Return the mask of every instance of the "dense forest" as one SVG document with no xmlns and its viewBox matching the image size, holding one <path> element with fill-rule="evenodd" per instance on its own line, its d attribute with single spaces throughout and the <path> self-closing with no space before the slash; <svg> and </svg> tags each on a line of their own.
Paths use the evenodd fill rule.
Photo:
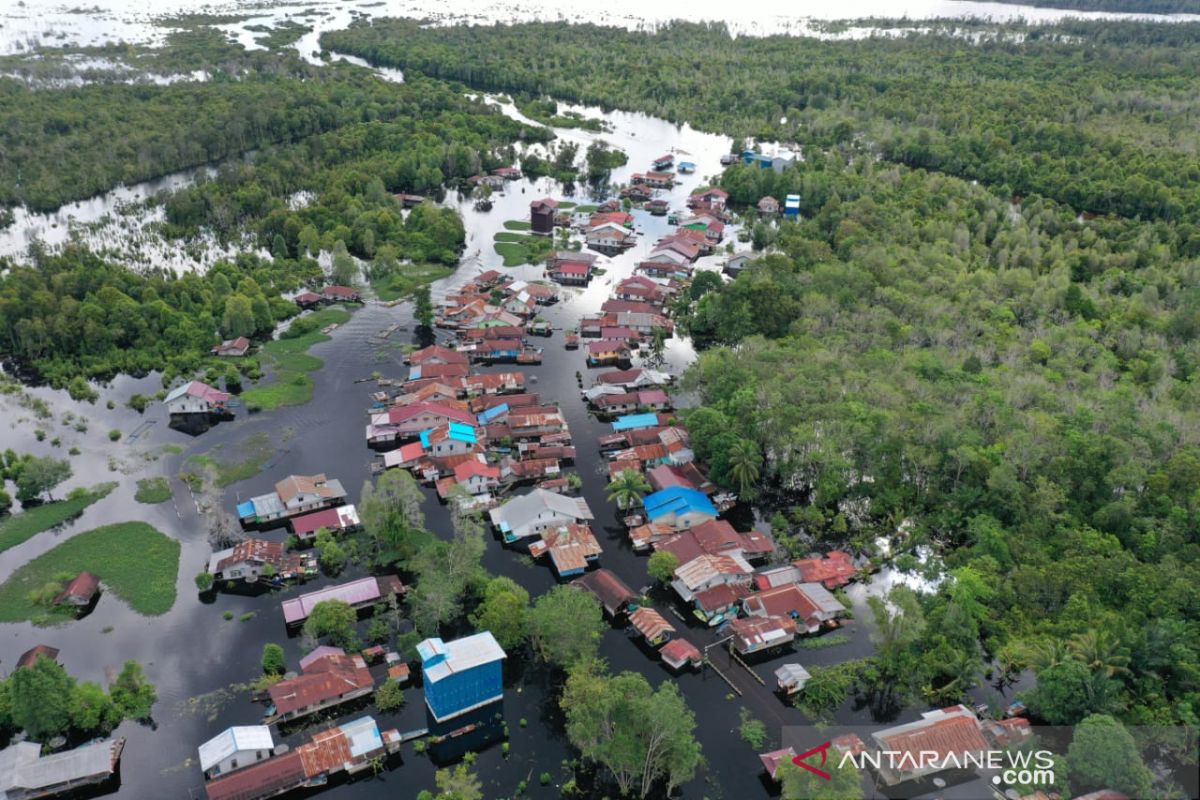
<svg viewBox="0 0 1200 800">
<path fill-rule="evenodd" d="M 642 111 L 719 132 L 821 148 L 858 142 L 885 159 L 978 180 L 1019 195 L 1038 193 L 1085 211 L 1200 223 L 1200 163 L 1195 118 L 1200 86 L 1200 26 L 1070 22 L 1047 28 L 981 32 L 974 47 L 950 34 L 831 41 L 780 36 L 731 38 L 725 27 L 675 23 L 654 33 L 565 23 L 533 23 L 514 26 L 424 27 L 413 21 L 397 20 L 361 25 L 322 36 L 323 46 L 383 64 L 491 90 L 548 94 L 562 100 Z"/>
<path fill-rule="evenodd" d="M 881 632 L 875 657 L 817 673 L 800 701 L 816 715 L 857 691 L 884 708 L 915 699 L 938 703 L 955 700 L 983 677 L 1032 668 L 1040 680 L 1026 698 L 1041 720 L 1075 724 L 1091 714 L 1111 714 L 1130 724 L 1200 722 L 1200 588 L 1200 430 L 1195 377 L 1200 366 L 1200 242 L 1194 124 L 1198 27 L 1070 23 L 1016 40 L 983 36 L 977 47 L 946 35 L 844 41 L 731 39 L 722 28 L 675 24 L 655 34 L 565 24 L 432 28 L 396 20 L 327 35 L 325 45 L 385 64 L 482 87 L 641 110 L 722 132 L 800 144 L 806 160 L 784 174 L 735 165 L 720 181 L 743 210 L 765 195 L 801 194 L 802 222 L 752 226 L 761 257 L 734 281 L 680 304 L 680 323 L 704 352 L 684 379 L 703 404 L 686 415 L 697 453 L 727 485 L 759 492 L 778 538 L 796 553 L 830 542 L 916 569 L 922 559 L 951 576 L 939 592 L 919 597 L 900 592 L 874 610 Z"/>
</svg>

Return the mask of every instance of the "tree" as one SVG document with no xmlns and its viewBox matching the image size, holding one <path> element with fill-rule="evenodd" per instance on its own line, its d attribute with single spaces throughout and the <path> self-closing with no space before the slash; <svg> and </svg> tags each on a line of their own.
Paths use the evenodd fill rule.
<svg viewBox="0 0 1200 800">
<path fill-rule="evenodd" d="M 345 551 L 335 538 L 332 532 L 322 527 L 315 536 L 315 546 L 318 551 L 318 559 L 320 567 L 326 574 L 336 576 L 345 568 L 348 558 Z"/>
<path fill-rule="evenodd" d="M 529 595 L 526 590 L 508 577 L 497 577 L 490 580 L 485 588 L 483 599 L 472 617 L 472 623 L 478 631 L 490 631 L 504 650 L 511 652 L 524 645 L 529 636 L 530 621 Z"/>
<path fill-rule="evenodd" d="M 572 586 L 560 585 L 538 598 L 530 616 L 532 638 L 535 649 L 544 661 L 565 668 L 584 660 L 594 658 L 598 650 L 599 642 L 605 628 L 603 617 L 599 606 L 591 595 Z"/>
<path fill-rule="evenodd" d="M 414 299 L 414 317 L 420 326 L 423 328 L 429 329 L 433 327 L 434 319 L 434 310 L 431 295 L 430 287 L 426 285 L 417 288 L 413 293 Z"/>
<path fill-rule="evenodd" d="M 239 293 L 235 293 L 226 298 L 221 323 L 221 332 L 226 338 L 247 337 L 251 336 L 256 332 L 257 326 L 251 299 Z"/>
<path fill-rule="evenodd" d="M 1128 673 L 1129 656 L 1120 643 L 1111 633 L 1093 628 L 1073 636 L 1067 646 L 1070 653 L 1087 666 L 1089 670 L 1111 677 L 1118 673 Z"/>
<path fill-rule="evenodd" d="M 1132 797 L 1150 797 L 1153 775 L 1144 762 L 1134 738 L 1122 724 L 1108 715 L 1099 714 L 1089 716 L 1082 720 L 1076 728 L 1066 756 L 1073 788 L 1078 794 L 1100 789 L 1118 790 Z"/>
<path fill-rule="evenodd" d="M 121 711 L 125 717 L 138 720 L 150 720 L 153 706 L 157 700 L 157 695 L 154 687 L 145 677 L 142 667 L 137 661 L 128 660 L 110 687 L 110 693 L 115 704 Z"/>
<path fill-rule="evenodd" d="M 679 558 L 673 553 L 668 550 L 658 550 L 651 555 L 648 561 L 648 572 L 650 576 L 665 584 L 671 581 L 675 571 L 679 566 Z"/>
<path fill-rule="evenodd" d="M 72 470 L 69 461 L 47 457 L 33 457 L 23 462 L 15 480 L 18 492 L 18 498 L 25 502 L 35 499 L 44 494 L 49 501 L 53 499 L 51 493 L 54 488 L 72 476 Z"/>
<path fill-rule="evenodd" d="M 376 706 L 382 711 L 387 712 L 396 710 L 404 706 L 406 701 L 402 686 L 398 680 L 388 678 L 376 689 L 374 697 Z"/>
<path fill-rule="evenodd" d="M 840 758 L 835 751 L 821 768 L 830 775 L 829 781 L 788 761 L 781 764 L 777 773 L 782 786 L 782 800 L 861 800 L 865 796 L 862 787 L 862 774 L 850 763 L 840 767 Z"/>
<path fill-rule="evenodd" d="M 730 449 L 728 456 L 730 476 L 736 484 L 741 495 L 747 498 L 751 495 L 759 478 L 763 459 L 758 447 L 751 441 L 744 439 L 739 439 Z"/>
<path fill-rule="evenodd" d="M 1101 672 L 1092 672 L 1080 661 L 1071 659 L 1057 664 L 1038 673 L 1036 686 L 1025 694 L 1025 699 L 1032 713 L 1052 724 L 1059 725 L 1075 724 L 1090 714 L 1103 714 L 1116 710 L 1119 696 L 1119 684 Z"/>
<path fill-rule="evenodd" d="M 621 471 L 606 487 L 606 493 L 609 500 L 616 502 L 619 509 L 625 510 L 636 506 L 640 504 L 644 495 L 651 490 L 650 484 L 642 473 L 631 469 Z"/>
<path fill-rule="evenodd" d="M 615 781 L 622 795 L 633 793 L 644 798 L 659 781 L 665 782 L 666 794 L 694 776 L 701 754 L 699 743 L 694 738 L 695 718 L 672 682 L 664 682 L 655 691 L 641 674 L 626 672 L 613 676 L 603 674 L 593 662 L 579 662 L 571 669 L 560 703 L 566 715 L 568 737 L 585 758 L 605 768 Z"/>
<path fill-rule="evenodd" d="M 352 285 L 358 272 L 358 267 L 353 257 L 348 253 L 345 243 L 339 239 L 335 244 L 333 250 L 331 274 L 331 279 L 334 284 L 341 285 Z"/>
<path fill-rule="evenodd" d="M 739 736 L 755 751 L 761 751 L 767 741 L 767 733 L 765 724 L 759 719 L 755 718 L 748 708 L 742 707 L 739 712 Z"/>
<path fill-rule="evenodd" d="M 453 770 L 449 769 L 438 770 L 435 776 L 435 781 L 438 789 L 437 800 L 483 800 L 484 796 L 481 782 L 476 774 L 472 772 L 467 764 L 461 762 Z"/>
<path fill-rule="evenodd" d="M 66 731 L 71 723 L 71 700 L 75 682 L 62 666 L 53 660 L 40 655 L 33 665 L 16 670 L 10 679 L 11 713 L 14 726 L 25 731 L 32 740 L 44 741 Z"/>
<path fill-rule="evenodd" d="M 98 683 L 84 682 L 75 686 L 70 696 L 70 713 L 71 725 L 78 730 L 90 732 L 95 731 L 106 733 L 116 727 L 122 719 L 122 713 L 110 696 Z"/>
<path fill-rule="evenodd" d="M 377 564 L 388 564 L 411 558 L 421 542 L 429 538 L 424 533 L 424 516 L 421 510 L 422 492 L 412 475 L 403 470 L 387 470 L 373 483 L 364 483 L 359 506 L 362 520 L 374 546 L 374 559 Z"/>
<path fill-rule="evenodd" d="M 260 661 L 264 674 L 281 675 L 286 672 L 286 664 L 285 653 L 282 647 L 274 642 L 264 644 Z"/>
<path fill-rule="evenodd" d="M 304 633 L 315 641 L 325 638 L 333 645 L 348 650 L 356 649 L 358 644 L 357 635 L 357 614 L 354 608 L 341 600 L 326 600 L 317 603 L 303 626 Z"/>
<path fill-rule="evenodd" d="M 652 330 L 649 350 L 649 354 L 645 360 L 646 366 L 659 367 L 665 362 L 666 343 L 668 336 L 667 331 L 661 327 L 654 327 Z"/>
</svg>

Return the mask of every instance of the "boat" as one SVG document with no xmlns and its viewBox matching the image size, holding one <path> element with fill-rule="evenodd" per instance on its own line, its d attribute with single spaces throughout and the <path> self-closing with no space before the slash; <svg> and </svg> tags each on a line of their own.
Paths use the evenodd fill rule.
<svg viewBox="0 0 1200 800">
<path fill-rule="evenodd" d="M 577 330 L 573 329 L 565 333 L 565 340 L 564 344 L 566 349 L 577 349 L 579 346 L 579 334 Z"/>
</svg>

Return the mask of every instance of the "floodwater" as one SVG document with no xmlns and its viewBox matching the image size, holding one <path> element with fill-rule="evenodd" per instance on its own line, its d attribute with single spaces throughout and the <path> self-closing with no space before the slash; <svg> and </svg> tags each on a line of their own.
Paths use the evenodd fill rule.
<svg viewBox="0 0 1200 800">
<path fill-rule="evenodd" d="M 249 25 L 271 25 L 288 18 L 315 28 L 295 44 L 301 54 L 313 54 L 321 31 L 342 28 L 354 19 L 406 16 L 430 20 L 432 24 L 515 22 L 538 20 L 565 20 L 614 25 L 634 29 L 652 27 L 678 18 L 696 22 L 724 22 L 738 35 L 826 34 L 815 21 L 903 18 L 913 21 L 974 18 L 1052 22 L 1069 17 L 1099 19 L 1197 20 L 1200 15 L 1165 15 L 1089 12 L 970 0 L 846 0 L 837 4 L 812 1 L 758 0 L 734 5 L 718 0 L 664 0 L 650 4 L 628 0 L 599 4 L 581 0 L 566 0 L 550 5 L 522 0 L 461 0 L 452 4 L 439 0 L 356 0 L 344 3 L 321 0 L 311 2 L 240 0 L 199 4 L 185 0 L 89 0 L 85 4 L 57 0 L 21 0 L 0 10 L 0 54 L 23 52 L 37 47 L 71 45 L 89 46 L 115 42 L 159 44 L 170 29 L 153 23 L 158 19 L 181 14 L 220 14 L 242 17 L 223 26 L 249 47 L 263 33 L 247 30 Z M 867 36 L 873 29 L 868 25 L 837 32 L 838 36 Z"/>
</svg>

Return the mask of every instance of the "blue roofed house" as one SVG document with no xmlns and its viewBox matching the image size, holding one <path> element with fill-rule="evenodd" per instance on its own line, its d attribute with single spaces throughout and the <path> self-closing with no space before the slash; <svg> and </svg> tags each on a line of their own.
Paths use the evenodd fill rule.
<svg viewBox="0 0 1200 800">
<path fill-rule="evenodd" d="M 717 510 L 706 495 L 695 489 L 683 486 L 672 486 L 646 496 L 643 502 L 647 516 L 652 524 L 665 525 L 677 530 L 686 529 L 717 518 Z"/>
<path fill-rule="evenodd" d="M 627 415 L 619 417 L 611 424 L 615 432 L 621 432 L 645 428 L 656 427 L 659 425 L 659 418 L 657 413 L 651 412 L 639 414 Z"/>
<path fill-rule="evenodd" d="M 421 432 L 420 437 L 422 448 L 432 456 L 441 457 L 466 454 L 474 451 L 478 440 L 477 430 L 472 426 L 456 422 L 448 422 L 430 430 Z"/>
<path fill-rule="evenodd" d="M 491 633 L 486 631 L 447 643 L 439 638 L 429 638 L 416 645 L 422 663 L 424 690 L 427 707 L 436 721 L 442 722 L 502 699 L 503 695 L 502 662 L 506 655 Z"/>
<path fill-rule="evenodd" d="M 509 407 L 507 403 L 503 403 L 489 408 L 477 415 L 479 424 L 485 426 L 493 422 L 496 418 L 500 417 L 509 412 Z"/>
</svg>

